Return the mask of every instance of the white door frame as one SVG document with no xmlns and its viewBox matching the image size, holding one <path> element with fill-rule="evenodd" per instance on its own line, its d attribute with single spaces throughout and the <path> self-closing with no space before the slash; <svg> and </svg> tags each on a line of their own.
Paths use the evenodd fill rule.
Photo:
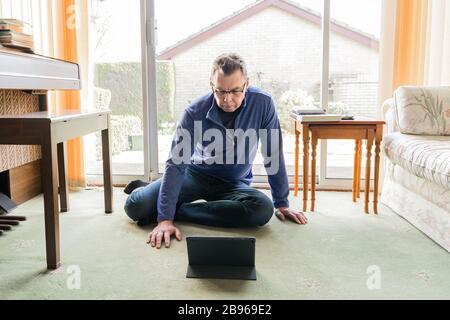
<svg viewBox="0 0 450 320">
<path fill-rule="evenodd" d="M 156 78 L 155 31 L 155 7 L 154 0 L 141 0 L 141 37 L 142 71 L 143 104 L 144 150 L 144 180 L 151 181 L 158 177 L 158 141 L 157 118 Z"/>
<path fill-rule="evenodd" d="M 321 106 L 327 109 L 329 102 L 329 87 L 330 65 L 330 34 L 331 12 L 331 0 L 323 0 L 324 2 L 323 6 L 322 25 L 322 71 L 321 94 Z M 327 175 L 328 168 L 327 164 L 328 154 L 328 140 L 320 140 L 320 164 L 318 184 L 317 187 L 324 189 L 350 189 L 352 186 L 352 178 L 328 178 Z"/>
</svg>

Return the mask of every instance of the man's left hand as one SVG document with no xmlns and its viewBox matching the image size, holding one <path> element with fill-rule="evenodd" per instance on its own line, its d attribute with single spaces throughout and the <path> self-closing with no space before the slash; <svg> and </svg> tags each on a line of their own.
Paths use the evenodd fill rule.
<svg viewBox="0 0 450 320">
<path fill-rule="evenodd" d="M 298 224 L 307 224 L 308 219 L 306 217 L 303 212 L 299 212 L 289 208 L 285 207 L 280 207 L 282 208 L 277 208 L 275 213 L 277 217 L 278 218 L 282 221 L 285 221 L 287 217 L 287 219 L 292 221 Z"/>
</svg>

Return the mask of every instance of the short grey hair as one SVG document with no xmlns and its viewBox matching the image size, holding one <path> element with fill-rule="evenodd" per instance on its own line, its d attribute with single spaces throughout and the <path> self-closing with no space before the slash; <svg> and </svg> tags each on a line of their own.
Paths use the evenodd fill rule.
<svg viewBox="0 0 450 320">
<path fill-rule="evenodd" d="M 245 62 L 241 56 L 236 53 L 226 53 L 221 55 L 216 58 L 213 64 L 211 75 L 211 80 L 213 79 L 217 71 L 222 70 L 225 75 L 232 75 L 235 71 L 240 70 L 245 79 L 247 77 L 247 67 Z"/>
</svg>

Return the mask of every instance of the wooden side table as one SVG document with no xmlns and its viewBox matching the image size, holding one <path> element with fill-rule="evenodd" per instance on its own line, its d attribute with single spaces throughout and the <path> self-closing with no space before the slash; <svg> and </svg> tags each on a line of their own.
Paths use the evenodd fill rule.
<svg viewBox="0 0 450 320">
<path fill-rule="evenodd" d="M 67 197 L 67 187 L 65 149 L 65 141 L 100 130 L 102 134 L 102 148 L 104 183 L 105 213 L 112 213 L 112 186 L 110 140 L 110 110 L 90 112 L 70 111 L 54 114 L 47 111 L 31 113 L 22 115 L 8 115 L 0 116 L 0 144 L 19 145 L 41 145 L 41 162 L 42 182 L 44 197 L 45 226 L 47 264 L 48 269 L 57 269 L 60 265 L 60 245 L 58 199 L 58 184 L 59 188 L 61 211 L 67 211 L 69 207 Z"/>
<path fill-rule="evenodd" d="M 308 193 L 309 183 L 309 146 L 311 141 L 311 211 L 314 211 L 315 207 L 316 175 L 316 150 L 319 139 L 350 139 L 355 140 L 354 173 L 353 178 L 352 196 L 354 202 L 359 197 L 361 169 L 362 149 L 362 140 L 367 140 L 366 159 L 364 212 L 369 214 L 369 195 L 371 168 L 372 145 L 375 144 L 375 164 L 374 191 L 373 210 L 376 215 L 378 212 L 378 192 L 381 143 L 383 134 L 383 126 L 385 122 L 363 118 L 357 118 L 354 120 L 345 120 L 333 122 L 308 122 L 294 119 L 295 125 L 295 135 L 294 196 L 298 196 L 298 180 L 299 146 L 300 134 L 303 134 L 303 211 L 307 210 Z"/>
</svg>

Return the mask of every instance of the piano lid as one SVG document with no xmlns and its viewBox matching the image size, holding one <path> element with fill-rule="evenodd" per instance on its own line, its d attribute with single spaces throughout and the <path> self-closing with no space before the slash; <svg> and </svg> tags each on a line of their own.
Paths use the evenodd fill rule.
<svg viewBox="0 0 450 320">
<path fill-rule="evenodd" d="M 71 62 L 56 59 L 34 54 L 25 53 L 5 48 L 0 46 L 0 89 L 40 90 L 80 90 L 81 86 L 79 65 Z"/>
</svg>

